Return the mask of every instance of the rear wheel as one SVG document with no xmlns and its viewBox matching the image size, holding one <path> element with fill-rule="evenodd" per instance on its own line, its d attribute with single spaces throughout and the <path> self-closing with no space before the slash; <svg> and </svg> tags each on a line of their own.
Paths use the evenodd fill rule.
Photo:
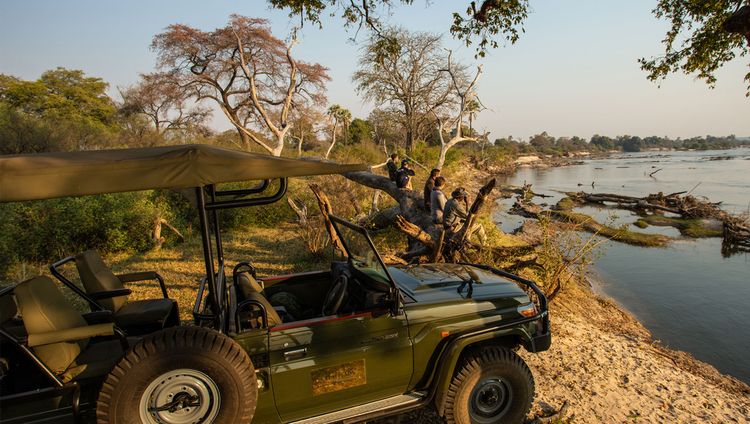
<svg viewBox="0 0 750 424">
<path fill-rule="evenodd" d="M 252 420 L 257 400 L 257 382 L 253 365 L 245 351 L 230 338 L 214 331 L 197 327 L 178 327 L 164 330 L 146 337 L 134 345 L 110 373 L 104 383 L 97 402 L 97 422 L 112 424 L 137 423 L 154 424 L 225 423 L 248 423 Z"/>
<path fill-rule="evenodd" d="M 497 347 L 486 347 L 466 355 L 449 387 L 445 403 L 445 417 L 448 423 L 471 424 L 508 423 L 522 423 L 530 408 L 534 395 L 534 380 L 529 368 L 519 356 L 508 349 Z"/>
</svg>

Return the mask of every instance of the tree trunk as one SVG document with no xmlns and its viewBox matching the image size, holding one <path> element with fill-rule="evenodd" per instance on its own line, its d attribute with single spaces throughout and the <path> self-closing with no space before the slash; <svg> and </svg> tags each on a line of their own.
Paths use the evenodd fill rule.
<svg viewBox="0 0 750 424">
<path fill-rule="evenodd" d="M 346 251 L 344 250 L 343 245 L 336 232 L 330 219 L 330 216 L 333 212 L 332 206 L 326 194 L 320 188 L 317 184 L 310 184 L 309 186 L 317 198 L 319 207 L 321 211 L 322 216 L 331 239 L 331 242 L 335 249 L 346 255 Z"/>
<path fill-rule="evenodd" d="M 332 141 L 329 147 L 326 152 L 325 157 L 325 159 L 328 159 L 331 152 L 336 143 L 336 124 L 334 124 L 332 136 Z"/>
<path fill-rule="evenodd" d="M 413 149 L 414 138 L 413 129 L 409 127 L 408 129 L 407 127 L 406 140 L 406 146 L 405 146 L 407 154 L 408 154 L 412 153 Z"/>
<path fill-rule="evenodd" d="M 435 168 L 439 169 L 443 168 L 446 157 L 447 152 L 449 148 L 446 144 L 442 144 L 441 147 L 438 160 L 436 165 Z"/>
</svg>

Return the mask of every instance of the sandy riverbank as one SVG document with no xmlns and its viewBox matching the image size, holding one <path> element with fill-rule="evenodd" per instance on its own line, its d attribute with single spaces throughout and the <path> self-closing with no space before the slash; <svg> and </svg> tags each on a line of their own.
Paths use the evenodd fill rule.
<svg viewBox="0 0 750 424">
<path fill-rule="evenodd" d="M 537 394 L 532 412 L 534 416 L 546 415 L 545 410 L 558 410 L 567 403 L 562 419 L 573 418 L 574 422 L 594 423 L 649 422 L 670 422 L 674 423 L 703 422 L 721 423 L 732 422 L 750 422 L 750 387 L 731 377 L 720 374 L 714 367 L 695 359 L 689 354 L 664 348 L 653 341 L 650 334 L 634 317 L 606 299 L 594 294 L 589 288 L 573 286 L 564 291 L 552 304 L 553 345 L 549 351 L 538 354 L 520 352 L 531 368 L 536 380 Z"/>
</svg>

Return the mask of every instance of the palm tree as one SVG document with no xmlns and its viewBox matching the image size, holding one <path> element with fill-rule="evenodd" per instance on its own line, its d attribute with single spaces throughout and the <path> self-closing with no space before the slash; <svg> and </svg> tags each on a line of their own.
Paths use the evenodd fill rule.
<svg viewBox="0 0 750 424">
<path fill-rule="evenodd" d="M 336 138 L 338 126 L 340 123 L 346 129 L 351 118 L 351 112 L 347 109 L 337 104 L 334 104 L 328 108 L 327 115 L 332 124 L 332 141 L 324 157 L 328 159 L 331 152 L 336 143 Z"/>
<path fill-rule="evenodd" d="M 477 99 L 472 99 L 467 102 L 465 107 L 465 111 L 468 115 L 469 121 L 469 135 L 473 137 L 473 122 L 476 115 L 480 112 L 482 108 L 480 103 Z"/>
</svg>

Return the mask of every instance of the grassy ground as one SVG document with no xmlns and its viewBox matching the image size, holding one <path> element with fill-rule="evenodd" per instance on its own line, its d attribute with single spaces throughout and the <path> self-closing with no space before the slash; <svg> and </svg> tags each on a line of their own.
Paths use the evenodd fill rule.
<svg viewBox="0 0 750 424">
<path fill-rule="evenodd" d="M 249 228 L 243 232 L 235 232 L 224 235 L 224 254 L 227 266 L 227 275 L 231 275 L 231 267 L 242 261 L 249 261 L 255 266 L 261 276 L 285 274 L 320 269 L 326 269 L 330 266 L 331 248 L 325 250 L 326 255 L 314 256 L 307 251 L 303 240 L 299 237 L 298 226 L 290 223 L 280 225 L 276 228 Z M 198 288 L 199 280 L 206 274 L 199 237 L 189 239 L 186 243 L 136 255 L 120 254 L 104 258 L 116 273 L 145 270 L 155 270 L 164 277 L 170 297 L 178 301 L 182 319 L 193 319 L 190 315 Z M 150 282 L 132 283 L 128 286 L 133 290 L 132 299 L 142 299 L 160 297 L 157 283 Z"/>
</svg>

